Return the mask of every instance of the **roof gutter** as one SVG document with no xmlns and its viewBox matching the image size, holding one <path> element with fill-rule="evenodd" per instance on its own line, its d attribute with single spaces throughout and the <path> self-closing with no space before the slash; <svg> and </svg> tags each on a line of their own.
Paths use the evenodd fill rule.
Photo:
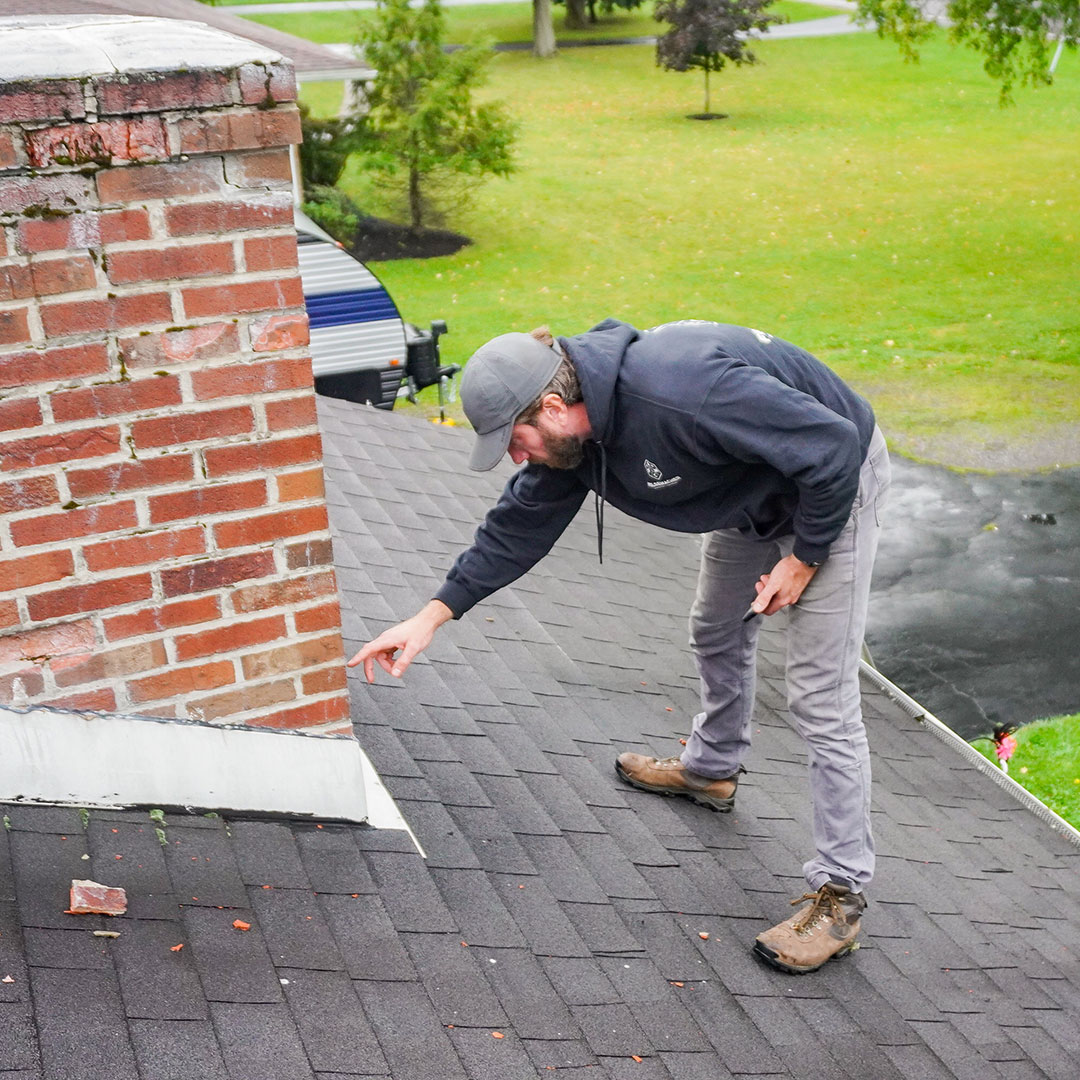
<svg viewBox="0 0 1080 1080">
<path fill-rule="evenodd" d="M 937 737 L 957 752 L 970 764 L 989 777 L 1032 813 L 1075 846 L 1080 848 L 1080 832 L 984 756 L 943 722 L 927 710 L 863 659 L 860 663 L 861 674 L 882 691 L 912 717 L 921 722 Z"/>
</svg>

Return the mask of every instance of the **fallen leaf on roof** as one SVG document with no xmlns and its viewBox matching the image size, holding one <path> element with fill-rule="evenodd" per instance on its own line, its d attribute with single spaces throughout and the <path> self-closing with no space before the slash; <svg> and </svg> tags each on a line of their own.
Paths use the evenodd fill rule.
<svg viewBox="0 0 1080 1080">
<path fill-rule="evenodd" d="M 69 907 L 65 913 L 78 914 L 103 914 L 114 916 L 123 914 L 127 907 L 126 893 L 124 889 L 111 887 L 89 880 L 72 879 L 71 883 Z"/>
<path fill-rule="evenodd" d="M 183 943 L 176 944 L 178 945 L 170 947 L 170 951 L 177 952 L 181 951 L 184 947 Z"/>
<path fill-rule="evenodd" d="M 117 931 L 95 930 L 91 932 L 93 936 L 100 938 L 117 939 L 120 935 Z"/>
<path fill-rule="evenodd" d="M 251 928 L 251 924 L 236 918 L 232 924 L 234 928 L 243 931 L 249 931 Z"/>
</svg>

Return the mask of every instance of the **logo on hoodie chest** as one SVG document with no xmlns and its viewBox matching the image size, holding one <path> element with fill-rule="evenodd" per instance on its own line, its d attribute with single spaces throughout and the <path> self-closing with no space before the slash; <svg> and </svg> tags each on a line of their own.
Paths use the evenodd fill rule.
<svg viewBox="0 0 1080 1080">
<path fill-rule="evenodd" d="M 646 475 L 650 478 L 647 482 L 647 487 L 652 490 L 663 489 L 680 483 L 682 479 L 681 475 L 665 479 L 662 470 L 656 465 L 648 459 L 644 459 L 644 468 Z"/>
</svg>

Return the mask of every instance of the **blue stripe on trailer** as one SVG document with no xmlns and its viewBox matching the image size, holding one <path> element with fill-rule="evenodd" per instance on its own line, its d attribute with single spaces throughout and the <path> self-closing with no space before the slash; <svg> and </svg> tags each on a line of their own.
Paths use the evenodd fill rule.
<svg viewBox="0 0 1080 1080">
<path fill-rule="evenodd" d="M 395 319 L 400 317 L 395 304 L 385 289 L 341 292 L 305 296 L 311 328 L 315 328 L 373 321 L 390 318 Z"/>
</svg>

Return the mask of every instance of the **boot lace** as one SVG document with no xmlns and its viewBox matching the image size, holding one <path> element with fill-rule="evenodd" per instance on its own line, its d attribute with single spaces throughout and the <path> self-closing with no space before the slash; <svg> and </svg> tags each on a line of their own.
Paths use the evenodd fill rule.
<svg viewBox="0 0 1080 1080">
<path fill-rule="evenodd" d="M 831 917 L 835 922 L 842 923 L 846 922 L 846 913 L 837 895 L 825 887 L 814 893 L 806 893 L 801 897 L 791 901 L 792 907 L 807 901 L 813 902 L 803 914 L 792 923 L 792 928 L 797 935 L 805 936 L 816 930 L 826 918 Z"/>
</svg>

